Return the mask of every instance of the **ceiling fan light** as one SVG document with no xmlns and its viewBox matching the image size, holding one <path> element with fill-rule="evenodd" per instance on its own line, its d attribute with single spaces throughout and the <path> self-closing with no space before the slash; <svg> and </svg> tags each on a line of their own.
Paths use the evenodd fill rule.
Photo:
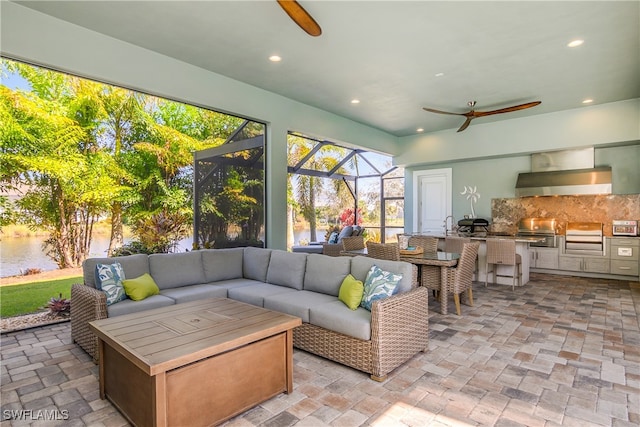
<svg viewBox="0 0 640 427">
<path fill-rule="evenodd" d="M 358 99 L 353 99 L 349 102 L 351 102 L 351 104 L 359 104 L 360 102 L 360 100 Z"/>
<path fill-rule="evenodd" d="M 567 44 L 567 46 L 573 48 L 573 47 L 577 47 L 583 44 L 584 42 L 584 40 L 580 39 L 575 39 L 577 40 L 573 40 Z"/>
<path fill-rule="evenodd" d="M 277 55 L 273 55 L 269 57 L 269 60 L 272 62 L 279 62 L 283 59 L 279 56 Z"/>
</svg>

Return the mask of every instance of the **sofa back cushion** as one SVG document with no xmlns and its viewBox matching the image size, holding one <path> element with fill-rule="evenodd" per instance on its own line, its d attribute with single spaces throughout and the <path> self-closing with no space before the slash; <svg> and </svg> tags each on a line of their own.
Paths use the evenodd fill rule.
<svg viewBox="0 0 640 427">
<path fill-rule="evenodd" d="M 202 260 L 204 270 L 205 280 L 207 283 L 212 282 L 242 278 L 243 276 L 243 260 L 244 248 L 233 248 L 229 249 L 211 249 L 201 250 Z"/>
<path fill-rule="evenodd" d="M 402 279 L 398 282 L 395 293 L 401 293 L 411 290 L 413 277 L 413 265 L 407 262 L 384 260 L 358 256 L 352 259 L 351 266 L 351 274 L 357 279 L 365 282 L 368 273 L 373 265 L 377 265 L 381 269 L 396 274 L 402 274 Z"/>
<path fill-rule="evenodd" d="M 279 250 L 273 250 L 271 256 L 267 276 L 267 283 L 288 287 L 302 291 L 305 273 L 307 253 L 296 253 Z"/>
<path fill-rule="evenodd" d="M 148 255 L 144 254 L 136 254 L 127 256 L 115 257 L 91 258 L 86 259 L 83 263 L 83 276 L 84 284 L 94 288 L 96 288 L 95 280 L 96 266 L 98 264 L 112 264 L 116 262 L 120 263 L 124 272 L 125 278 L 135 278 L 145 273 L 149 273 L 149 268 Z"/>
<path fill-rule="evenodd" d="M 325 255 L 314 254 L 310 254 L 307 258 L 306 270 L 304 280 L 304 290 L 312 291 L 334 296 L 338 296 L 340 287 L 346 276 L 350 273 L 351 267 L 351 257 L 333 257 Z"/>
<path fill-rule="evenodd" d="M 250 247 L 244 247 L 243 266 L 243 274 L 244 278 L 266 282 L 267 273 L 272 250 L 271 249 Z"/>
<path fill-rule="evenodd" d="M 203 270 L 202 259 L 200 251 L 193 251 L 184 253 L 158 254 L 153 254 L 149 255 L 149 269 L 151 275 L 160 289 L 166 289 L 189 285 L 205 283 L 204 268 Z"/>
</svg>

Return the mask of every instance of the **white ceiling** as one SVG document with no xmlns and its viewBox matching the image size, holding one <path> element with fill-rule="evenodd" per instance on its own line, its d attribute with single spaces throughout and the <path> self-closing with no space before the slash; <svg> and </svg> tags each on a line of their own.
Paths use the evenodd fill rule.
<svg viewBox="0 0 640 427">
<path fill-rule="evenodd" d="M 454 133 L 465 118 L 428 113 L 422 110 L 424 106 L 455 112 L 465 112 L 467 101 L 476 100 L 479 111 L 539 100 L 543 104 L 527 110 L 477 119 L 470 125 L 582 107 L 582 100 L 592 97 L 593 105 L 640 97 L 640 1 L 546 1 L 459 2 L 417 1 L 336 1 L 300 0 L 300 4 L 316 19 L 324 33 L 319 37 L 311 37 L 294 24 L 274 0 L 252 1 L 16 1 L 44 13 L 351 119 L 399 136 L 415 134 L 418 127 L 427 132 L 449 129 Z M 584 40 L 584 45 L 572 49 L 565 45 L 576 37 Z M 267 59 L 273 53 L 284 59 L 276 64 Z M 362 101 L 356 105 L 349 103 L 354 97 Z"/>
</svg>

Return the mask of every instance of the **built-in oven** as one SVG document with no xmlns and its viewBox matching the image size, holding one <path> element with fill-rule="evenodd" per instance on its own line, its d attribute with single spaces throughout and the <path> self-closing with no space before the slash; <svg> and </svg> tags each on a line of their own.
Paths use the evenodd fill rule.
<svg viewBox="0 0 640 427">
<path fill-rule="evenodd" d="M 639 235 L 638 225 L 638 221 L 632 220 L 613 220 L 612 225 L 612 235 L 617 236 L 635 236 Z"/>
</svg>

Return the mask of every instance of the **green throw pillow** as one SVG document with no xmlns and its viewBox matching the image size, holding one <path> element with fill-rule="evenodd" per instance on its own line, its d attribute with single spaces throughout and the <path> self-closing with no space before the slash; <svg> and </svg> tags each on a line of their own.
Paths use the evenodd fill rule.
<svg viewBox="0 0 640 427">
<path fill-rule="evenodd" d="M 122 282 L 126 293 L 129 298 L 135 301 L 142 300 L 150 296 L 159 294 L 159 288 L 151 276 L 147 273 L 143 274 L 143 275 L 133 279 L 127 279 Z"/>
<path fill-rule="evenodd" d="M 362 282 L 356 279 L 350 274 L 348 274 L 343 281 L 339 290 L 339 299 L 352 310 L 356 310 L 360 304 L 363 294 L 364 290 L 364 286 Z"/>
</svg>

